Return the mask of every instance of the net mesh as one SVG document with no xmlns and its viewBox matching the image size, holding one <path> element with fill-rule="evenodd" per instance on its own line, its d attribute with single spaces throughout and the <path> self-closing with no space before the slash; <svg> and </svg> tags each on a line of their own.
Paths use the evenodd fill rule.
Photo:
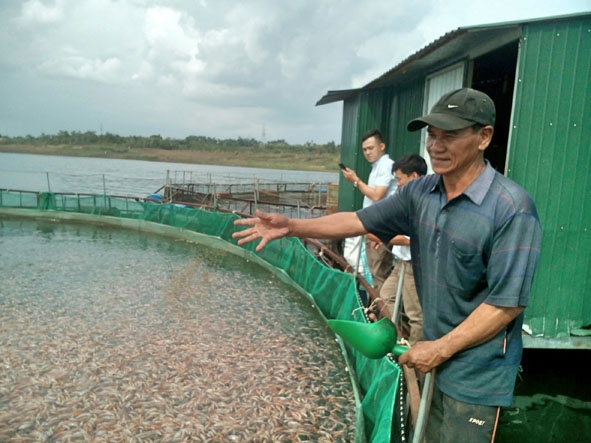
<svg viewBox="0 0 591 443">
<path fill-rule="evenodd" d="M 253 242 L 239 248 L 231 234 L 238 229 L 232 224 L 239 216 L 235 214 L 194 208 L 182 205 L 150 203 L 139 199 L 116 197 L 105 195 L 78 195 L 0 190 L 0 215 L 44 217 L 69 219 L 82 218 L 97 223 L 125 225 L 124 221 L 135 228 L 148 225 L 174 228 L 179 234 L 196 233 L 215 239 L 215 247 L 233 252 L 260 263 L 271 270 L 284 281 L 293 286 L 312 300 L 325 318 L 329 318 L 367 322 L 354 275 L 331 268 L 319 260 L 296 238 L 285 238 L 271 242 L 259 253 L 255 253 Z M 339 340 L 349 368 L 357 400 L 356 425 L 356 442 L 389 442 L 406 441 L 404 387 L 401 370 L 391 356 L 376 360 L 369 359 Z"/>
</svg>

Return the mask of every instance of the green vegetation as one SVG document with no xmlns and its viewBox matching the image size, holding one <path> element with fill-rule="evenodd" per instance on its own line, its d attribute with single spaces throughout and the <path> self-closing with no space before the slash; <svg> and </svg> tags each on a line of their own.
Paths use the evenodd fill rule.
<svg viewBox="0 0 591 443">
<path fill-rule="evenodd" d="M 299 170 L 337 171 L 341 147 L 332 142 L 320 146 L 309 141 L 302 145 L 291 145 L 282 140 L 271 141 L 263 143 L 254 139 L 219 139 L 202 136 L 190 136 L 183 139 L 172 139 L 154 135 L 149 137 L 131 136 L 125 137 L 109 133 L 98 135 L 92 131 L 82 132 L 61 131 L 56 135 L 42 135 L 38 137 L 0 137 L 0 152 L 9 152 L 88 157 L 134 159 L 139 160 L 236 166 Z"/>
</svg>

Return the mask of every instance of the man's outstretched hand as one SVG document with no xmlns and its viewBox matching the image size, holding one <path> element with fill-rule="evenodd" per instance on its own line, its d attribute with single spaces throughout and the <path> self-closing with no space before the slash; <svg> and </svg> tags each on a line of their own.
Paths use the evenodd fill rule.
<svg viewBox="0 0 591 443">
<path fill-rule="evenodd" d="M 266 213 L 256 210 L 256 217 L 252 218 L 241 219 L 234 221 L 234 225 L 239 226 L 252 226 L 249 228 L 232 233 L 233 238 L 238 239 L 238 245 L 242 245 L 251 242 L 260 238 L 261 240 L 256 248 L 257 252 L 262 250 L 266 245 L 270 241 L 284 237 L 289 234 L 289 218 L 279 214 L 273 213 Z"/>
</svg>

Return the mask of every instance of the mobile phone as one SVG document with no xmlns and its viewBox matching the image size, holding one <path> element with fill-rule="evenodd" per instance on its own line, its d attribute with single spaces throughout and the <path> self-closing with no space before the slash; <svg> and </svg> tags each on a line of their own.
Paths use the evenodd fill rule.
<svg viewBox="0 0 591 443">
<path fill-rule="evenodd" d="M 339 163 L 339 167 L 344 170 L 344 169 L 348 169 L 347 168 L 343 163 Z"/>
</svg>

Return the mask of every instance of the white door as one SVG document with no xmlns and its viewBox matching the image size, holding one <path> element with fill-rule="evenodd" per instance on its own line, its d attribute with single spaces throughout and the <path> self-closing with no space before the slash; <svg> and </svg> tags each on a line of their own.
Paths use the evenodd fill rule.
<svg viewBox="0 0 591 443">
<path fill-rule="evenodd" d="M 462 87 L 464 79 L 464 62 L 457 64 L 436 73 L 426 78 L 426 85 L 424 109 L 423 115 L 427 114 L 433 106 L 443 94 Z M 422 129 L 420 154 L 426 159 L 429 174 L 433 173 L 429 157 L 426 151 L 426 129 Z"/>
</svg>

